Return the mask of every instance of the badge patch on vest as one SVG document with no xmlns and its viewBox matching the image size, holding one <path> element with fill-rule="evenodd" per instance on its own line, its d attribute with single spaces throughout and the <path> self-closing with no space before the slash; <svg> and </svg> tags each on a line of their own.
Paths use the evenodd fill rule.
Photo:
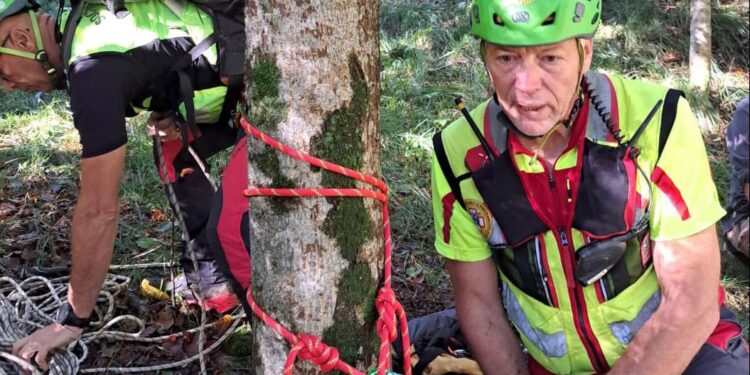
<svg viewBox="0 0 750 375">
<path fill-rule="evenodd" d="M 485 239 L 489 239 L 493 228 L 493 221 L 489 210 L 483 202 L 476 200 L 466 200 L 465 202 L 467 211 L 470 215 Z"/>
</svg>

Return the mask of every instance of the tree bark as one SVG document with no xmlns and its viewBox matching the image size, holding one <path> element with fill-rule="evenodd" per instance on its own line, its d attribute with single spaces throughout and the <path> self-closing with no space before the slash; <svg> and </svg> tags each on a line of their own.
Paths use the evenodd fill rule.
<svg viewBox="0 0 750 375">
<path fill-rule="evenodd" d="M 258 128 L 284 143 L 321 158 L 372 175 L 379 175 L 379 73 L 378 0 L 310 0 L 306 1 L 248 0 L 246 8 L 248 117 Z M 292 332 L 313 334 L 340 351 L 341 358 L 360 369 L 371 367 L 377 354 L 374 301 L 382 269 L 382 206 L 379 202 L 354 198 L 253 198 L 250 202 L 250 233 L 253 293 L 258 304 Z M 272 187 L 363 187 L 349 179 L 314 168 L 251 140 L 249 146 L 249 180 L 251 186 Z M 278 335 L 255 318 L 253 353 L 256 374 L 280 374 L 290 346 Z M 317 374 L 317 367 L 298 361 L 294 374 Z"/>
<path fill-rule="evenodd" d="M 690 43 L 689 68 L 690 76 L 690 84 L 704 91 L 708 86 L 710 79 L 710 74 L 712 54 L 711 48 L 711 4 L 710 0 L 690 0 L 690 11 L 691 19 L 690 30 L 691 34 Z"/>
</svg>

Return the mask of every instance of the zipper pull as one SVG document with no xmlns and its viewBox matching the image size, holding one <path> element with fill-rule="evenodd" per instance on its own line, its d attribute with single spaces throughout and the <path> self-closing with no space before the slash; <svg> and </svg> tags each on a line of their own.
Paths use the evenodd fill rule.
<svg viewBox="0 0 750 375">
<path fill-rule="evenodd" d="M 559 233 L 561 241 L 562 246 L 566 247 L 569 245 L 567 235 L 564 229 L 559 229 Z"/>
<path fill-rule="evenodd" d="M 568 175 L 566 178 L 567 200 L 567 202 L 570 203 L 572 202 L 572 193 L 570 183 L 570 179 Z"/>
</svg>

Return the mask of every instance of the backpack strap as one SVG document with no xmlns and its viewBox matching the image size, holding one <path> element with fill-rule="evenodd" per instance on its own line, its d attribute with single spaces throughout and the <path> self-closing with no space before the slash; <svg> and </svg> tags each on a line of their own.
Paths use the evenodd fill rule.
<svg viewBox="0 0 750 375">
<path fill-rule="evenodd" d="M 83 13 L 85 0 L 71 0 L 71 10 L 66 23 L 65 28 L 61 35 L 57 35 L 61 39 L 62 59 L 65 74 L 68 75 L 70 66 L 69 61 L 71 57 L 72 49 L 72 44 L 74 35 Z M 58 17 L 57 22 L 61 22 L 61 21 L 65 0 L 60 0 L 58 12 Z M 61 28 L 58 26 L 56 32 Z"/>
<path fill-rule="evenodd" d="M 223 79 L 227 79 L 226 86 L 242 86 L 245 71 L 244 67 L 245 63 L 245 49 L 246 43 L 245 39 L 244 0 L 190 0 L 200 8 L 211 15 L 214 20 L 214 28 L 221 36 L 217 42 L 219 57 L 219 72 Z"/>
<path fill-rule="evenodd" d="M 218 41 L 219 36 L 214 32 L 192 48 L 189 52 L 177 61 L 172 67 L 178 76 L 181 97 L 185 106 L 186 121 L 189 128 L 194 132 L 198 129 L 195 119 L 194 90 L 193 83 L 188 72 L 191 68 L 192 62 L 200 58 L 204 52 Z M 182 133 L 183 139 L 183 145 L 187 145 L 187 130 L 184 126 Z"/>
<path fill-rule="evenodd" d="M 676 118 L 677 108 L 680 97 L 685 97 L 685 93 L 679 90 L 669 89 L 666 95 L 662 111 L 660 134 L 659 135 L 659 143 L 656 163 L 658 163 L 670 134 Z"/>
<path fill-rule="evenodd" d="M 442 138 L 442 131 L 435 133 L 432 139 L 435 154 L 440 167 L 448 183 L 450 188 L 459 204 L 465 209 L 466 207 L 463 198 L 459 183 L 460 181 L 454 174 L 447 156 Z"/>
</svg>

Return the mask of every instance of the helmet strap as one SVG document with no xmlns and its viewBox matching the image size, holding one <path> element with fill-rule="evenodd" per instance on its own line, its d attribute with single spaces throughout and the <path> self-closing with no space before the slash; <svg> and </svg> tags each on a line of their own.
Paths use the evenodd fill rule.
<svg viewBox="0 0 750 375">
<path fill-rule="evenodd" d="M 581 85 L 583 78 L 583 68 L 585 55 L 583 45 L 580 38 L 576 38 L 576 42 L 579 60 L 578 68 L 577 73 L 577 84 L 574 96 L 573 98 L 575 98 L 568 117 L 562 122 L 565 127 L 568 128 L 571 126 L 577 114 L 583 99 L 581 89 Z"/>
<path fill-rule="evenodd" d="M 58 70 L 51 66 L 46 50 L 44 48 L 40 29 L 36 15 L 33 10 L 28 10 L 28 12 L 37 50 L 36 53 L 33 53 L 4 47 L 0 47 L 0 53 L 6 54 L 38 61 L 49 76 L 55 76 Z"/>
</svg>

